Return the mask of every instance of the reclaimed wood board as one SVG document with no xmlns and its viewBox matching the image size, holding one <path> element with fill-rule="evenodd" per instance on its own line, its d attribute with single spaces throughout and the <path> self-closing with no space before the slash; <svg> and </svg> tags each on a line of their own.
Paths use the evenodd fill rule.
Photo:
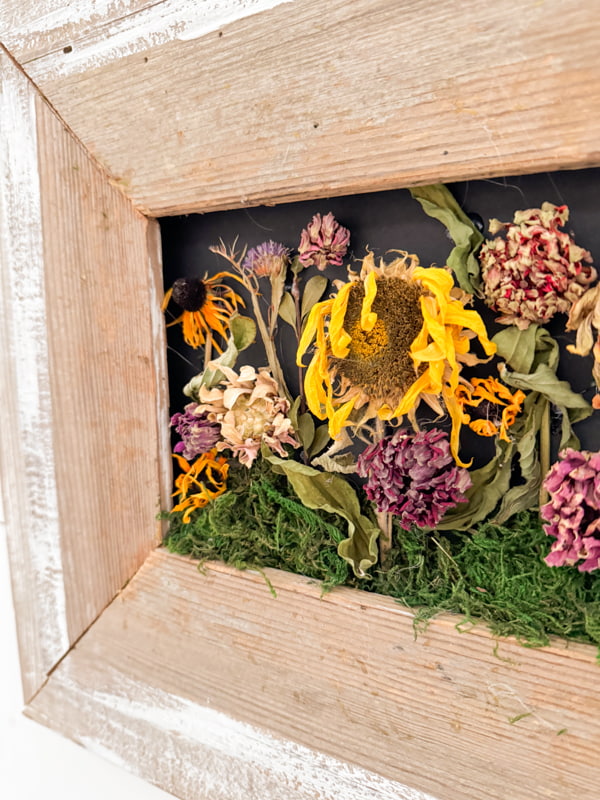
<svg viewBox="0 0 600 800">
<path fill-rule="evenodd" d="M 595 800 L 600 772 L 591 754 L 600 744 L 600 703 L 589 689 L 597 680 L 596 648 L 560 642 L 541 649 L 524 648 L 512 639 L 496 640 L 481 626 L 460 634 L 455 627 L 460 618 L 444 614 L 415 639 L 412 614 L 391 599 L 343 587 L 323 596 L 318 582 L 267 568 L 264 576 L 210 563 L 202 575 L 195 563 L 158 549 L 55 673 L 29 711 L 36 719 L 50 720 L 73 738 L 89 737 L 133 762 L 140 749 L 127 749 L 144 724 L 147 768 L 162 787 L 190 800 L 194 795 L 172 771 L 183 762 L 202 784 L 204 743 L 195 754 L 188 739 L 196 713 L 199 732 L 207 714 L 218 712 L 246 726 L 265 731 L 275 741 L 290 740 L 398 784 L 410 786 L 444 800 L 563 800 L 566 796 Z M 164 698 L 177 698 L 167 740 L 153 728 Z M 223 798 L 239 797 L 223 784 Z M 169 751 L 168 763 L 160 763 L 163 748 Z M 287 797 L 282 784 L 272 797 Z M 348 792 L 332 797 L 360 797 Z M 265 576 L 278 596 L 272 597 Z"/>
<path fill-rule="evenodd" d="M 142 35 L 128 50 L 118 49 L 119 35 L 98 54 L 98 34 L 106 19 L 81 20 L 80 28 L 28 46 L 29 38 L 10 28 L 6 35 L 14 54 L 89 150 L 100 160 L 136 205 L 155 216 L 365 192 L 419 184 L 600 165 L 597 131 L 600 120 L 600 57 L 597 46 L 600 19 L 598 3 L 528 2 L 505 0 L 484 8 L 476 0 L 428 2 L 416 0 L 400 5 L 392 0 L 330 0 L 295 0 L 206 32 L 206 27 L 166 27 L 167 35 L 144 37 L 146 3 L 133 3 L 127 25 Z M 165 4 L 157 3 L 152 13 L 161 14 Z"/>
<path fill-rule="evenodd" d="M 15 600 L 19 616 L 25 695 L 29 699 L 68 648 L 81 635 L 137 569 L 161 537 L 155 514 L 165 505 L 169 485 L 162 456 L 168 453 L 163 329 L 159 311 L 161 287 L 157 224 L 139 214 L 75 139 L 6 54 L 0 54 L 3 137 L 3 181 L 0 189 L 3 353 L 2 415 L 4 506 L 9 526 Z"/>
</svg>

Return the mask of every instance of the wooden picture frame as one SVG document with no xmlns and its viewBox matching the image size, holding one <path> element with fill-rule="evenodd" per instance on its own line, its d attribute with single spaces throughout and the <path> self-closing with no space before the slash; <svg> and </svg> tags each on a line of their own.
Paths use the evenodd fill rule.
<svg viewBox="0 0 600 800">
<path fill-rule="evenodd" d="M 389 599 L 341 588 L 322 598 L 318 586 L 299 576 L 267 571 L 278 597 L 272 597 L 261 576 L 210 563 L 201 575 L 194 563 L 161 551 L 157 511 L 168 504 L 170 477 L 158 216 L 344 194 L 433 182 L 599 165 L 600 67 L 597 45 L 597 3 L 503 1 L 484 9 L 473 1 L 397 4 L 391 0 L 246 2 L 244 18 L 210 24 L 194 2 L 120 0 L 96 14 L 85 0 L 61 12 L 52 2 L 5 0 L 0 11 L 0 204 L 1 471 L 27 714 L 181 797 L 193 800 L 348 798 L 471 800 L 595 797 L 600 771 L 591 754 L 600 742 L 600 702 L 593 690 L 598 677 L 595 648 L 560 642 L 533 651 L 476 626 L 461 635 L 452 616 L 437 617 L 415 642 L 411 614 Z"/>
</svg>

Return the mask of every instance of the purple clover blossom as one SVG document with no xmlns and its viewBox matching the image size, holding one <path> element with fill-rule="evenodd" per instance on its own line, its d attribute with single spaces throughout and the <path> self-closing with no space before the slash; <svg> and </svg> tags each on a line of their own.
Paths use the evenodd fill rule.
<svg viewBox="0 0 600 800">
<path fill-rule="evenodd" d="M 546 523 L 543 527 L 546 534 L 556 539 L 544 561 L 550 566 L 574 566 L 579 560 L 578 571 L 587 572 L 600 568 L 600 452 L 578 451 L 568 448 L 559 453 L 559 460 L 553 464 L 544 481 L 544 487 L 549 493 L 551 500 L 540 508 L 540 515 Z"/>
<path fill-rule="evenodd" d="M 279 243 L 269 240 L 248 251 L 241 268 L 248 273 L 253 273 L 258 277 L 277 277 L 286 269 L 289 259 L 290 250 Z"/>
<path fill-rule="evenodd" d="M 305 268 L 314 265 L 322 272 L 328 265 L 341 266 L 347 251 L 350 238 L 350 231 L 338 223 L 331 212 L 321 218 L 320 214 L 314 215 L 311 221 L 301 234 L 301 241 L 298 249 L 300 262 Z"/>
<path fill-rule="evenodd" d="M 204 413 L 196 413 L 198 403 L 191 403 L 185 406 L 184 412 L 178 412 L 171 417 L 171 424 L 176 430 L 182 440 L 175 445 L 174 452 L 182 454 L 185 459 L 189 461 L 211 450 L 220 438 L 220 426 L 208 420 L 208 415 Z"/>
<path fill-rule="evenodd" d="M 447 510 L 466 500 L 465 491 L 471 487 L 472 482 L 467 470 L 457 466 L 451 453 L 449 438 L 444 431 L 437 429 L 416 433 L 399 429 L 394 434 L 370 446 L 358 457 L 357 473 L 367 479 L 364 490 L 379 512 L 388 512 L 398 516 L 400 526 L 407 531 L 413 526 L 433 528 L 443 517 Z"/>
</svg>

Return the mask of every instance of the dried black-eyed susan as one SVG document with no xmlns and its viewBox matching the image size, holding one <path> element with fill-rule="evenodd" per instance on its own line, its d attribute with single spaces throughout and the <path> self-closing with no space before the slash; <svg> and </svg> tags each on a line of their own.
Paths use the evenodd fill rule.
<svg viewBox="0 0 600 800">
<path fill-rule="evenodd" d="M 176 478 L 175 483 L 176 490 L 173 496 L 178 495 L 178 503 L 173 507 L 172 512 L 183 512 L 182 522 L 188 523 L 194 510 L 205 507 L 209 502 L 225 492 L 227 487 L 228 463 L 225 457 L 217 454 L 217 449 L 212 449 L 206 453 L 202 454 L 191 464 L 181 456 L 173 454 L 183 472 Z"/>
<path fill-rule="evenodd" d="M 232 289 L 220 281 L 227 277 L 238 280 L 236 276 L 224 270 L 211 277 L 197 278 L 178 278 L 167 292 L 162 307 L 165 311 L 171 299 L 182 309 L 182 314 L 168 325 L 174 325 L 181 322 L 184 339 L 192 348 L 204 347 L 208 339 L 219 353 L 223 351 L 213 334 L 217 334 L 223 339 L 227 339 L 227 324 L 239 306 L 245 306 L 242 298 Z"/>
<path fill-rule="evenodd" d="M 360 275 L 350 274 L 350 280 L 339 287 L 335 297 L 314 305 L 298 348 L 299 363 L 314 338 L 315 352 L 306 372 L 305 381 L 306 398 L 311 411 L 321 419 L 329 419 L 329 434 L 335 439 L 345 425 L 360 426 L 372 419 L 397 420 L 405 415 L 414 420 L 416 409 L 422 399 L 439 414 L 447 410 L 452 420 L 451 451 L 457 462 L 462 410 L 455 396 L 463 363 L 474 364 L 480 360 L 470 351 L 470 340 L 476 335 L 488 357 L 495 353 L 495 346 L 488 338 L 484 324 L 478 313 L 463 307 L 468 295 L 454 287 L 452 276 L 446 269 L 420 267 L 418 257 L 398 250 L 398 256 L 388 264 L 381 259 L 377 267 L 372 252 L 363 259 Z"/>
</svg>

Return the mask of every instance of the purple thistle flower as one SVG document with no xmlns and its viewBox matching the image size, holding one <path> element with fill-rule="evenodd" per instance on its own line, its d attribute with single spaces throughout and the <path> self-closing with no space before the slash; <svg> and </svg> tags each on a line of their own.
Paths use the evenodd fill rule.
<svg viewBox="0 0 600 800">
<path fill-rule="evenodd" d="M 321 218 L 320 214 L 313 215 L 312 220 L 302 232 L 299 248 L 299 260 L 304 267 L 315 265 L 322 272 L 328 265 L 341 266 L 347 251 L 350 238 L 350 231 L 338 223 L 331 212 Z"/>
<path fill-rule="evenodd" d="M 394 434 L 370 446 L 358 457 L 357 471 L 360 476 L 368 478 L 364 488 L 367 495 L 374 503 L 379 512 L 388 512 L 400 517 L 399 523 L 403 529 L 408 530 L 413 526 L 433 528 L 442 518 L 447 510 L 466 500 L 465 492 L 473 484 L 467 470 L 457 466 L 451 453 L 449 438 L 444 431 L 437 429 L 416 433 L 399 429 Z"/>
<path fill-rule="evenodd" d="M 546 523 L 543 527 L 546 534 L 556 538 L 545 561 L 550 566 L 574 566 L 579 560 L 578 571 L 587 572 L 600 568 L 600 452 L 578 451 L 568 448 L 559 454 L 559 460 L 553 464 L 544 481 L 544 488 L 550 493 L 550 501 L 541 507 L 540 515 Z"/>
<path fill-rule="evenodd" d="M 249 273 L 253 273 L 258 277 L 275 277 L 280 275 L 286 268 L 289 260 L 289 249 L 284 247 L 282 244 L 269 240 L 248 251 L 242 265 L 243 270 Z"/>
<path fill-rule="evenodd" d="M 171 417 L 171 424 L 176 430 L 182 440 L 175 445 L 174 452 L 182 454 L 185 459 L 189 461 L 211 450 L 220 438 L 220 426 L 209 421 L 207 413 L 197 413 L 198 403 L 191 403 L 185 406 L 184 412 L 178 412 Z"/>
</svg>

